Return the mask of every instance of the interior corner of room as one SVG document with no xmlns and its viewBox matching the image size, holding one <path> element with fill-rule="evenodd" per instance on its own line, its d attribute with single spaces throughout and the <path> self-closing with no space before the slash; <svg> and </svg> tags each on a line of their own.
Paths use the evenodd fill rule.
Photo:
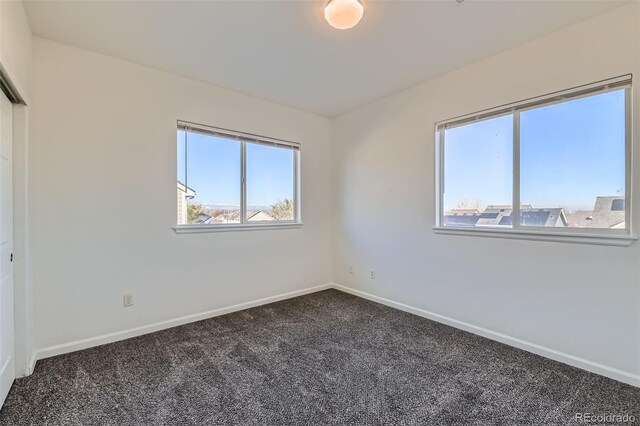
<svg viewBox="0 0 640 426">
<path fill-rule="evenodd" d="M 640 184 L 640 131 L 640 3 L 633 1 L 585 2 L 490 1 L 388 2 L 345 0 L 290 2 L 95 2 L 0 1 L 0 424 L 179 424 L 191 419 L 198 424 L 350 424 L 365 418 L 367 424 L 480 424 L 623 422 L 640 417 Z"/>
</svg>

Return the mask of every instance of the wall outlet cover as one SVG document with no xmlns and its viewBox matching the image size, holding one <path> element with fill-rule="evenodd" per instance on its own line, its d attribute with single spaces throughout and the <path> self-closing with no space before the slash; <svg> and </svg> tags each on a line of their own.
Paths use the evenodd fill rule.
<svg viewBox="0 0 640 426">
<path fill-rule="evenodd" d="M 128 294 L 123 296 L 123 303 L 124 307 L 128 307 L 133 305 L 133 296 L 130 294 Z"/>
</svg>

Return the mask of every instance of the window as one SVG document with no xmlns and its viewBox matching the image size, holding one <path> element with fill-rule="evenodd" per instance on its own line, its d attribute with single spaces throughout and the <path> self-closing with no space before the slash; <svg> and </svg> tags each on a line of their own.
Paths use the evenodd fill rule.
<svg viewBox="0 0 640 426">
<path fill-rule="evenodd" d="M 295 143 L 183 122 L 179 122 L 177 132 L 177 228 L 232 229 L 239 227 L 253 228 L 267 226 L 300 224 L 298 188 L 299 145 Z"/>
<path fill-rule="evenodd" d="M 630 235 L 630 204 L 627 199 L 630 192 L 630 113 L 631 79 L 629 75 L 557 93 L 438 123 L 436 127 L 439 164 L 438 181 L 438 223 L 435 229 L 458 229 L 488 231 L 569 235 Z"/>
</svg>

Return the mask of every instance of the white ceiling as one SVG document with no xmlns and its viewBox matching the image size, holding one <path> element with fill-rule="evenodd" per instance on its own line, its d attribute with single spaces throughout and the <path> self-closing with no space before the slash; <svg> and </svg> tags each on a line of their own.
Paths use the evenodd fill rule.
<svg viewBox="0 0 640 426">
<path fill-rule="evenodd" d="M 186 1 L 27 1 L 25 6 L 32 30 L 35 35 L 105 54 L 327 116 L 335 116 L 380 98 L 553 31 L 604 12 L 622 4 L 617 1 L 493 1 L 467 0 L 460 5 L 454 0 L 432 1 L 365 1 L 365 15 L 360 25 L 351 30 L 339 31 L 328 26 L 322 16 L 324 1 L 235 1 L 198 2 Z"/>
</svg>

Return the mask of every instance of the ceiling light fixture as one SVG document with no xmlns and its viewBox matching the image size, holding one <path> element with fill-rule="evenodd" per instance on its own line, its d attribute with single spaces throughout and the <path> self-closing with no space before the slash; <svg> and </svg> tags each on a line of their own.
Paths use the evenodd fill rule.
<svg viewBox="0 0 640 426">
<path fill-rule="evenodd" d="M 337 29 L 343 30 L 352 28 L 358 24 L 363 17 L 364 7 L 359 0 L 330 0 L 324 9 L 324 16 L 327 22 L 333 27 Z"/>
</svg>

